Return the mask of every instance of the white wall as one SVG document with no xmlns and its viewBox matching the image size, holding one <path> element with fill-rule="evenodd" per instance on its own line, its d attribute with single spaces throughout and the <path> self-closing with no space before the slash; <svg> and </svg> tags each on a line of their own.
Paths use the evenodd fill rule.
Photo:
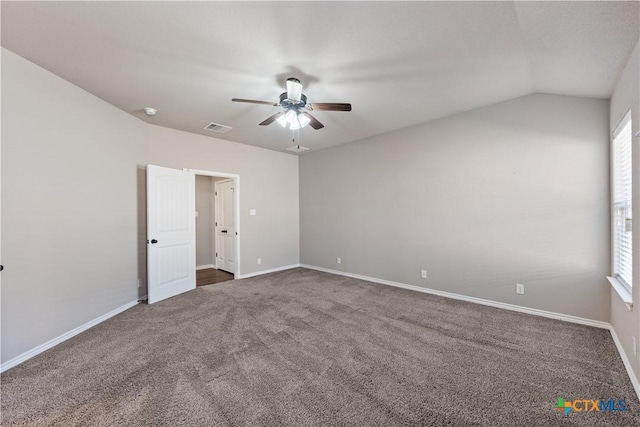
<svg viewBox="0 0 640 427">
<path fill-rule="evenodd" d="M 5 269 L 2 273 L 1 329 L 2 363 L 138 298 L 138 188 L 137 165 L 146 164 L 146 124 L 49 72 L 2 48 L 2 259 Z"/>
<path fill-rule="evenodd" d="M 299 213 L 298 178 L 298 156 L 254 147 L 157 126 L 149 126 L 150 145 L 149 150 L 150 163 L 168 167 L 193 169 L 236 174 L 240 174 L 240 215 L 241 227 L 239 237 L 241 253 L 240 275 L 291 265 L 299 264 Z M 257 215 L 249 217 L 249 209 L 256 209 Z M 262 265 L 257 265 L 257 258 L 262 258 Z"/>
<path fill-rule="evenodd" d="M 602 321 L 609 321 L 609 285 L 605 278 L 609 271 L 609 185 L 608 102 L 603 100 L 536 94 L 342 146 L 303 155 L 300 162 L 301 263 L 507 303 Z M 515 294 L 515 283 L 526 284 L 526 295 Z M 428 269 L 428 279 L 420 279 L 420 269 Z M 342 257 L 342 264 L 336 264 L 336 257 Z"/>
<path fill-rule="evenodd" d="M 241 253 L 243 274 L 299 263 L 299 247 L 304 263 L 599 320 L 611 320 L 638 372 L 629 344 L 632 336 L 639 337 L 637 266 L 634 277 L 635 311 L 631 312 L 610 292 L 604 276 L 609 273 L 608 160 L 608 133 L 607 102 L 600 100 L 544 95 L 533 95 L 302 157 L 298 190 L 298 157 L 146 124 L 18 56 L 2 48 L 2 240 L 4 272 L 2 286 L 2 363 L 138 297 L 136 278 L 145 276 L 144 163 L 241 174 Z M 611 103 L 611 122 L 631 105 L 634 110 L 634 133 L 638 131 L 638 46 L 617 88 Z M 527 284 L 526 296 L 516 296 L 512 288 L 516 281 Z M 429 269 L 429 279 L 418 279 L 421 268 Z M 335 256 L 343 257 L 343 265 L 335 265 Z M 257 216 L 247 215 L 250 208 L 257 209 Z"/>
<path fill-rule="evenodd" d="M 298 160 L 296 156 L 149 125 L 3 48 L 2 53 L 2 262 L 6 269 L 2 272 L 1 325 L 1 363 L 5 363 L 146 294 L 146 224 L 145 165 L 149 163 L 179 168 L 189 168 L 241 174 L 241 272 L 248 273 L 299 263 L 298 180 Z M 258 216 L 248 216 L 249 207 L 257 209 Z M 264 261 L 260 267 L 254 261 L 259 257 Z M 136 287 L 139 277 L 143 287 Z"/>
<path fill-rule="evenodd" d="M 612 287 L 611 292 L 611 313 L 610 322 L 617 334 L 627 357 L 631 363 L 636 378 L 640 381 L 640 359 L 633 352 L 633 337 L 640 341 L 640 259 L 637 255 L 640 251 L 640 204 L 634 201 L 633 212 L 634 221 L 633 226 L 633 246 L 634 250 L 633 265 L 633 311 L 629 310 Z M 610 127 L 612 131 L 630 108 L 632 113 L 633 136 L 640 130 L 640 39 L 616 86 L 611 99 L 610 110 Z M 640 150 L 638 146 L 640 138 L 633 137 L 633 179 L 634 197 L 639 194 L 640 182 Z"/>
</svg>

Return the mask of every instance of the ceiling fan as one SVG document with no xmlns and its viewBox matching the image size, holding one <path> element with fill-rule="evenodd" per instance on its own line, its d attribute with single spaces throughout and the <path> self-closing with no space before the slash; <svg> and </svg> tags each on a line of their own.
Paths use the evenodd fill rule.
<svg viewBox="0 0 640 427">
<path fill-rule="evenodd" d="M 267 101 L 233 98 L 232 102 L 240 102 L 269 105 L 283 108 L 283 110 L 276 113 L 263 121 L 258 125 L 266 126 L 276 121 L 284 127 L 288 127 L 292 130 L 297 130 L 309 125 L 316 130 L 323 128 L 325 126 L 309 113 L 309 111 L 351 111 L 351 104 L 347 103 L 307 103 L 307 98 L 302 92 L 302 85 L 299 79 L 291 77 L 287 79 L 286 83 L 287 91 L 282 93 L 279 97 L 279 101 L 275 103 Z"/>
</svg>

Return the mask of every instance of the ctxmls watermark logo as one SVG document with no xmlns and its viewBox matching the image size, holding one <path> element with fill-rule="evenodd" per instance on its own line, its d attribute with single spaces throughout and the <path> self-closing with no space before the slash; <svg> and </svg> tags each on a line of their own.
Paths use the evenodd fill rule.
<svg viewBox="0 0 640 427">
<path fill-rule="evenodd" d="M 568 415 L 572 410 L 576 412 L 621 412 L 627 410 L 626 402 L 625 399 L 613 400 L 615 399 L 578 399 L 571 401 L 565 401 L 563 397 L 559 397 L 555 406 L 556 410 L 562 411 L 564 416 Z"/>
</svg>

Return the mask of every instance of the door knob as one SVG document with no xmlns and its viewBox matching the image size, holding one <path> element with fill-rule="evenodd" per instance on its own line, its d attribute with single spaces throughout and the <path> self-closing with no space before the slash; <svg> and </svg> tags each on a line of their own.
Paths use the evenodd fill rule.
<svg viewBox="0 0 640 427">
<path fill-rule="evenodd" d="M 151 242 L 153 244 L 155 244 L 159 242 L 155 239 L 152 239 Z"/>
</svg>

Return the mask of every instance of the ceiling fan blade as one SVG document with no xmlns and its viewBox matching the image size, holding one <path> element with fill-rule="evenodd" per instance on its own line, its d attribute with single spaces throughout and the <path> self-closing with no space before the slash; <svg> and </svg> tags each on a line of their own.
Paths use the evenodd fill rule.
<svg viewBox="0 0 640 427">
<path fill-rule="evenodd" d="M 234 102 L 241 102 L 248 103 L 261 104 L 274 106 L 278 106 L 278 104 L 273 102 L 257 100 L 245 99 L 236 98 L 232 98 L 233 103 Z"/>
<path fill-rule="evenodd" d="M 325 126 L 314 117 L 310 114 L 306 112 L 304 112 L 300 113 L 310 119 L 309 125 L 316 130 L 318 130 L 324 127 Z"/>
<path fill-rule="evenodd" d="M 311 109 L 317 111 L 352 111 L 351 104 L 347 103 L 313 103 L 309 105 L 311 105 Z"/>
<path fill-rule="evenodd" d="M 264 120 L 263 122 L 259 123 L 259 125 L 264 126 L 266 126 L 272 123 L 282 115 L 285 113 L 283 112 L 279 112 L 275 114 Z"/>
</svg>

